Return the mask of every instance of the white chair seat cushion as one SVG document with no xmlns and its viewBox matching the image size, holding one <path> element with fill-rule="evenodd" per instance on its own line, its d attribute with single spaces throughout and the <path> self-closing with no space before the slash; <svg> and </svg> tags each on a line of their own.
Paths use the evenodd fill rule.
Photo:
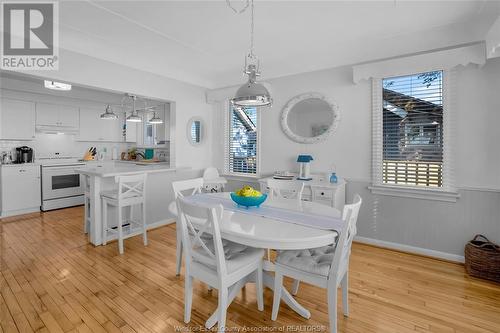
<svg viewBox="0 0 500 333">
<path fill-rule="evenodd" d="M 324 247 L 302 250 L 287 250 L 279 251 L 276 262 L 282 265 L 287 266 L 302 271 L 327 277 L 328 276 L 335 252 L 335 245 L 324 246 Z"/>
<path fill-rule="evenodd" d="M 253 248 L 226 240 L 222 240 L 226 262 L 227 272 L 231 273 L 251 263 L 262 259 L 265 253 L 264 249 Z M 216 264 L 214 259 L 207 253 L 205 249 L 200 246 L 193 250 L 193 260 L 209 267 L 212 269 L 216 269 Z M 211 237 L 208 239 L 202 236 L 206 246 L 215 255 L 215 251 L 213 241 L 211 241 Z"/>
</svg>

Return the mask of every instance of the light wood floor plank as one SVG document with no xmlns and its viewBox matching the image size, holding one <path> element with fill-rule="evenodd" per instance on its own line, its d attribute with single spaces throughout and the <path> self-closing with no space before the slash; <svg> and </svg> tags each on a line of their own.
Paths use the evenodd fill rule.
<svg viewBox="0 0 500 333">
<path fill-rule="evenodd" d="M 125 254 L 119 256 L 116 243 L 111 243 L 104 247 L 93 247 L 82 232 L 83 208 L 77 207 L 44 213 L 37 213 L 0 220 L 0 332 L 172 332 L 186 326 L 183 322 L 183 276 L 175 277 L 175 225 L 166 226 L 149 232 L 149 246 L 144 247 L 140 236 L 125 240 Z M 350 266 L 350 318 L 344 318 L 340 304 L 338 310 L 339 332 L 360 333 L 409 333 L 413 332 L 470 333 L 500 332 L 500 284 L 468 277 L 461 265 L 354 243 Z M 303 324 L 325 330 L 329 327 L 325 290 L 302 283 L 296 300 L 311 310 L 312 317 L 306 321 L 282 303 L 277 322 L 270 321 L 272 291 L 265 290 L 265 312 L 257 311 L 254 285 L 249 285 L 238 295 L 228 310 L 227 325 L 237 327 L 265 327 L 297 332 Z M 217 306 L 217 292 L 209 291 L 204 283 L 194 282 L 194 291 L 192 320 L 188 326 L 194 329 L 200 328 Z M 285 286 L 290 289 L 291 281 L 285 278 Z"/>
</svg>

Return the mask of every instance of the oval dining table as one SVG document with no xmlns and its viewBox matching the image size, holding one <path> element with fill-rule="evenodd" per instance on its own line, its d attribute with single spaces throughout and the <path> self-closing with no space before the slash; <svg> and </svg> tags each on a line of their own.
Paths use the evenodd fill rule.
<svg viewBox="0 0 500 333">
<path fill-rule="evenodd" d="M 338 235 L 337 231 L 331 230 L 319 229 L 244 212 L 225 209 L 223 215 L 220 226 L 221 237 L 230 241 L 257 248 L 280 250 L 296 250 L 316 248 L 334 244 Z M 270 198 L 262 205 L 305 213 L 327 216 L 334 218 L 341 218 L 341 212 L 335 208 L 314 202 L 302 201 L 296 199 Z M 306 319 L 310 319 L 310 312 L 296 301 L 292 295 L 283 287 L 281 298 L 288 306 Z M 268 257 L 264 262 L 264 269 L 263 282 L 266 287 L 274 289 L 274 275 L 269 273 L 274 271 L 274 265 Z M 252 282 L 250 279 L 239 280 L 229 291 L 229 305 L 243 287 L 247 282 Z M 209 329 L 216 324 L 218 308 L 207 321 L 205 325 Z M 218 197 L 222 200 L 226 200 L 231 197 L 228 192 L 208 194 L 213 197 Z M 171 213 L 177 216 L 175 201 L 168 206 Z"/>
</svg>

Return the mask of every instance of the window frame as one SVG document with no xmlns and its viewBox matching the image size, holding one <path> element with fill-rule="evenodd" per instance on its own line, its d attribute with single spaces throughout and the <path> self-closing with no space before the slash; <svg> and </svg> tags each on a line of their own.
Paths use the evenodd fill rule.
<svg viewBox="0 0 500 333">
<path fill-rule="evenodd" d="M 234 172 L 230 171 L 230 150 L 231 132 L 232 110 L 231 102 L 229 100 L 224 103 L 225 107 L 224 126 L 224 175 L 241 178 L 260 178 L 261 162 L 261 118 L 259 108 L 257 108 L 256 116 L 257 122 L 257 134 L 256 139 L 257 143 L 256 148 L 256 173 L 254 174 L 247 173 L 241 172 Z"/>
<path fill-rule="evenodd" d="M 382 82 L 384 78 L 372 78 L 372 184 L 369 188 L 373 194 L 407 197 L 412 198 L 455 202 L 460 195 L 456 192 L 453 168 L 453 137 L 454 123 L 453 118 L 454 100 L 453 95 L 456 74 L 454 70 L 450 70 L 439 68 L 433 70 L 438 70 L 443 72 L 443 125 L 441 129 L 443 133 L 442 187 L 427 187 L 415 185 L 395 184 L 387 184 L 383 183 L 383 96 L 383 86 Z M 432 70 L 409 72 L 405 74 L 398 73 L 396 76 L 414 75 L 423 72 L 428 72 Z"/>
</svg>

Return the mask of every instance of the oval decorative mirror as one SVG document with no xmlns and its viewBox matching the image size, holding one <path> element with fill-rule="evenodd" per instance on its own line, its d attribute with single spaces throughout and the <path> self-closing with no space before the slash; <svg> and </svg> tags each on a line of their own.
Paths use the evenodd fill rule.
<svg viewBox="0 0 500 333">
<path fill-rule="evenodd" d="M 187 137 L 189 142 L 193 145 L 197 145 L 201 144 L 203 139 L 204 133 L 204 127 L 202 119 L 198 117 L 193 117 L 188 121 L 187 130 Z"/>
<path fill-rule="evenodd" d="M 287 136 L 295 142 L 309 144 L 315 143 L 323 141 L 334 132 L 340 119 L 338 106 L 323 95 L 318 93 L 306 93 L 293 98 L 284 106 L 281 116 L 281 125 L 284 132 Z"/>
</svg>

